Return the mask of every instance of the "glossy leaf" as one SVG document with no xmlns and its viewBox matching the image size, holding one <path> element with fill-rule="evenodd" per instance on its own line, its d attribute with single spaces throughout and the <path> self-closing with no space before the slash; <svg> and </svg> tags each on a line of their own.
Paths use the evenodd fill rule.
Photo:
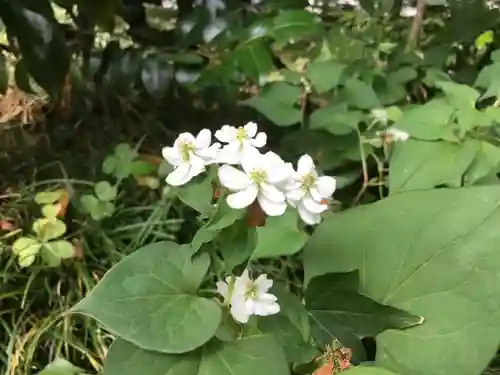
<svg viewBox="0 0 500 375">
<path fill-rule="evenodd" d="M 196 349 L 213 337 L 221 321 L 222 313 L 218 303 L 213 300 L 199 297 L 197 290 L 207 271 L 210 261 L 207 253 L 191 261 L 191 254 L 186 246 L 181 246 L 171 242 L 158 242 L 144 247 L 131 254 L 111 269 L 94 289 L 80 302 L 73 308 L 73 312 L 84 314 L 92 317 L 105 326 L 110 331 L 144 349 L 167 353 L 183 353 Z"/>
<path fill-rule="evenodd" d="M 388 329 L 403 329 L 422 324 L 424 318 L 409 313 L 387 305 L 383 305 L 359 293 L 358 289 L 359 279 L 358 270 L 346 273 L 332 273 L 313 278 L 308 285 L 305 298 L 307 308 L 310 314 L 312 329 L 317 341 L 324 342 L 324 338 L 328 337 L 326 343 L 338 339 L 345 346 L 354 350 L 362 346 L 361 339 L 368 337 L 373 337 Z"/>
<path fill-rule="evenodd" d="M 235 52 L 235 56 L 236 62 L 242 71 L 255 82 L 259 83 L 261 78 L 272 70 L 274 66 L 270 52 L 264 43 L 260 40 L 254 40 L 240 45 Z"/>
<path fill-rule="evenodd" d="M 42 14 L 27 8 L 22 7 L 19 3 L 2 0 L 0 3 L 0 13 L 7 28 L 9 34 L 16 37 L 23 57 L 23 61 L 31 75 L 37 83 L 51 95 L 56 95 L 62 86 L 68 72 L 70 58 L 63 35 L 55 22 L 51 19 Z"/>
</svg>

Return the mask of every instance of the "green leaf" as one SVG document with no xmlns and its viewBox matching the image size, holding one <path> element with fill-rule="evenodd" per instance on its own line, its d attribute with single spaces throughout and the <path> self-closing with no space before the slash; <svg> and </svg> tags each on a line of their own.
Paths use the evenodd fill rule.
<svg viewBox="0 0 500 375">
<path fill-rule="evenodd" d="M 58 219 L 54 218 L 41 218 L 36 220 L 33 224 L 33 230 L 37 235 L 38 239 L 43 242 L 44 242 L 60 237 L 65 234 L 67 229 L 66 224 L 62 221 Z"/>
<path fill-rule="evenodd" d="M 431 140 L 448 139 L 457 138 L 453 136 L 453 116 L 456 110 L 453 106 L 448 103 L 445 99 L 434 99 L 424 104 L 411 107 L 403 112 L 403 116 L 394 125 L 395 128 L 407 132 L 411 137 L 423 140 Z"/>
<path fill-rule="evenodd" d="M 70 57 L 64 38 L 57 23 L 41 14 L 27 8 L 22 7 L 18 2 L 0 1 L 0 14 L 2 14 L 2 19 L 6 26 L 8 34 L 16 38 L 18 45 L 23 57 L 23 61 L 31 75 L 37 83 L 51 95 L 56 95 L 59 91 L 63 84 L 69 69 Z"/>
<path fill-rule="evenodd" d="M 83 370 L 75 366 L 68 361 L 62 358 L 57 358 L 41 371 L 38 375 L 76 375 L 83 374 Z"/>
<path fill-rule="evenodd" d="M 474 142 L 466 142 L 462 144 L 452 144 L 444 141 L 434 142 L 421 141 L 410 139 L 405 142 L 396 144 L 390 160 L 389 171 L 389 187 L 391 194 L 403 191 L 425 189 L 431 189 L 439 185 L 444 184 L 456 187 L 461 186 L 462 181 L 462 177 L 473 161 L 477 152 L 477 144 Z"/>
<path fill-rule="evenodd" d="M 147 369 L 147 375 L 163 375 L 167 374 L 186 375 L 207 375 L 211 374 L 224 375 L 253 375 L 257 374 L 264 375 L 289 375 L 288 366 L 281 348 L 273 337 L 268 335 L 257 335 L 239 339 L 232 342 L 221 342 L 217 340 L 213 340 L 200 350 L 184 355 L 175 355 L 146 351 L 119 338 L 110 348 L 103 375 L 136 375 Z"/>
<path fill-rule="evenodd" d="M 297 213 L 289 209 L 284 215 L 272 217 L 268 217 L 265 226 L 257 228 L 257 245 L 254 250 L 251 257 L 252 259 L 271 258 L 288 255 L 292 255 L 300 251 L 307 241 L 308 236 L 305 232 L 301 231 L 298 227 Z"/>
<path fill-rule="evenodd" d="M 79 303 L 74 307 L 73 311 L 93 317 L 110 331 L 144 349 L 167 353 L 183 353 L 196 349 L 213 337 L 221 321 L 222 313 L 218 303 L 214 300 L 198 297 L 197 291 L 208 269 L 210 262 L 207 253 L 191 261 L 191 253 L 187 247 L 170 242 L 158 242 L 144 247 L 129 255 L 110 270 L 96 287 Z"/>
<path fill-rule="evenodd" d="M 141 71 L 141 79 L 144 86 L 149 95 L 154 99 L 161 99 L 164 95 L 169 87 L 173 77 L 173 66 L 161 56 L 151 55 L 145 58 Z"/>
<path fill-rule="evenodd" d="M 278 42 L 284 44 L 289 43 L 293 43 L 308 37 L 317 33 L 321 30 L 321 22 L 315 14 L 304 10 L 283 10 L 274 18 L 272 27 L 271 28 L 271 33 Z"/>
<path fill-rule="evenodd" d="M 348 109 L 347 105 L 344 103 L 337 105 L 332 105 L 318 109 L 311 114 L 309 125 L 311 129 L 323 129 L 335 135 L 345 135 L 350 133 L 357 129 L 358 124 L 363 120 L 364 116 L 362 112 Z"/>
<path fill-rule="evenodd" d="M 276 82 L 268 86 L 260 95 L 248 99 L 241 102 L 241 104 L 251 107 L 261 113 L 278 126 L 290 126 L 302 121 L 302 111 L 295 107 L 301 97 L 301 89 L 284 82 Z"/>
<path fill-rule="evenodd" d="M 310 344 L 310 329 L 308 313 L 300 298 L 291 293 L 281 284 L 275 283 L 270 292 L 277 296 L 281 308 L 278 314 L 266 317 L 266 319 L 259 319 L 258 323 L 258 327 L 261 332 L 265 334 L 272 334 L 279 342 L 283 348 L 289 363 L 299 363 L 310 362 L 312 358 L 317 355 Z"/>
<path fill-rule="evenodd" d="M 0 51 L 0 95 L 4 95 L 7 90 L 9 86 L 9 72 L 8 68 L 7 59 L 2 51 L 1 53 Z"/>
<path fill-rule="evenodd" d="M 377 108 L 382 106 L 379 99 L 372 86 L 356 78 L 352 78 L 347 80 L 345 84 L 345 89 L 346 95 L 350 104 L 355 107 L 362 109 L 370 109 Z"/>
<path fill-rule="evenodd" d="M 115 206 L 110 202 L 100 200 L 93 195 L 87 194 L 80 197 L 80 202 L 85 213 L 89 213 L 93 220 L 100 220 L 107 217 L 110 217 L 114 214 Z"/>
<path fill-rule="evenodd" d="M 17 87 L 26 93 L 34 94 L 35 92 L 32 87 L 31 78 L 23 58 L 21 58 L 16 62 L 14 74 L 15 84 Z"/>
<path fill-rule="evenodd" d="M 203 227 L 198 230 L 192 240 L 190 247 L 192 252 L 198 251 L 203 244 L 210 242 L 217 237 L 221 230 L 230 226 L 240 219 L 246 214 L 246 210 L 236 210 L 228 206 L 228 205 L 225 199 L 221 199 L 218 204 L 217 210 L 215 214 Z"/>
<path fill-rule="evenodd" d="M 143 160 L 137 160 L 132 162 L 129 166 L 130 173 L 134 175 L 135 176 L 143 176 L 151 174 L 157 171 L 157 167 L 153 164 Z"/>
<path fill-rule="evenodd" d="M 254 40 L 249 42 L 241 44 L 234 53 L 234 57 L 239 68 L 256 83 L 260 83 L 260 78 L 270 72 L 274 66 L 270 52 L 264 43 L 260 40 Z"/>
<path fill-rule="evenodd" d="M 318 342 L 325 344 L 338 338 L 344 346 L 354 349 L 362 348 L 361 339 L 375 336 L 388 329 L 403 329 L 422 324 L 423 318 L 411 314 L 391 306 L 383 305 L 359 293 L 358 289 L 359 279 L 358 270 L 346 273 L 331 273 L 313 278 L 308 285 L 305 298 L 307 308 L 309 312 L 314 336 Z M 323 338 L 327 338 L 326 343 Z"/>
<path fill-rule="evenodd" d="M 44 217 L 49 218 L 56 218 L 60 210 L 60 206 L 56 204 L 47 204 L 43 206 L 41 210 Z"/>
<path fill-rule="evenodd" d="M 327 92 L 336 87 L 340 84 L 341 78 L 346 66 L 334 60 L 328 60 L 326 61 L 319 61 L 313 62 L 308 66 L 306 74 L 317 93 L 320 94 Z"/>
<path fill-rule="evenodd" d="M 180 200 L 185 204 L 199 212 L 206 217 L 210 217 L 214 213 L 214 208 L 212 205 L 213 189 L 211 177 L 208 177 L 201 180 L 195 180 L 175 190 L 176 193 Z"/>
<path fill-rule="evenodd" d="M 350 210 L 332 216 L 319 225 L 304 251 L 305 282 L 316 276 L 332 272 L 348 272 L 358 268 L 360 275 L 360 292 L 376 301 L 425 317 L 425 324 L 403 331 L 386 331 L 377 336 L 377 364 L 406 375 L 440 375 L 445 374 L 472 375 L 481 373 L 496 352 L 499 340 L 497 327 L 500 298 L 500 255 L 498 248 L 500 233 L 497 229 L 500 224 L 500 188 L 487 186 L 462 189 L 439 189 L 398 194 L 373 204 Z"/>
<path fill-rule="evenodd" d="M 64 190 L 60 189 L 55 191 L 49 192 L 38 192 L 35 196 L 34 200 L 38 205 L 52 204 L 58 201 L 61 197 L 64 192 Z"/>
<path fill-rule="evenodd" d="M 475 108 L 476 101 L 477 101 L 480 95 L 478 91 L 471 87 L 464 84 L 460 84 L 452 82 L 441 81 L 434 84 L 438 87 L 443 91 L 450 102 L 455 108 Z"/>
<path fill-rule="evenodd" d="M 27 237 L 20 237 L 13 243 L 12 248 L 14 254 L 18 255 L 26 251 L 30 253 L 36 254 L 42 245 L 40 242 L 35 239 Z"/>
<path fill-rule="evenodd" d="M 44 244 L 43 249 L 51 253 L 55 257 L 61 259 L 68 259 L 73 257 L 74 253 L 73 245 L 69 242 L 64 240 L 57 240 L 55 241 L 50 241 Z"/>
<path fill-rule="evenodd" d="M 365 365 L 359 365 L 361 366 L 350 367 L 352 368 L 342 371 L 345 373 L 342 375 L 399 375 L 394 372 L 388 370 L 384 368 L 380 367 Z"/>
<path fill-rule="evenodd" d="M 486 91 L 481 98 L 484 99 L 492 97 L 497 97 L 500 93 L 500 63 L 496 62 L 493 64 L 487 66 L 480 71 L 476 80 L 474 86 L 486 89 Z"/>
<path fill-rule="evenodd" d="M 106 202 L 112 201 L 116 199 L 117 195 L 117 188 L 116 186 L 112 186 L 108 181 L 99 181 L 95 186 L 94 188 L 95 194 L 99 200 Z"/>
<path fill-rule="evenodd" d="M 224 271 L 228 273 L 232 273 L 233 269 L 249 259 L 256 245 L 257 239 L 255 228 L 249 228 L 247 222 L 244 218 L 238 220 L 232 225 L 221 230 L 214 242 L 216 243 L 221 256 L 224 261 L 223 263 Z"/>
<path fill-rule="evenodd" d="M 478 151 L 474 160 L 464 175 L 464 182 L 467 184 L 473 184 L 479 180 L 491 174 L 495 174 L 498 172 L 500 165 L 500 148 L 491 144 L 491 143 L 484 141 L 470 141 L 478 143 Z"/>
</svg>

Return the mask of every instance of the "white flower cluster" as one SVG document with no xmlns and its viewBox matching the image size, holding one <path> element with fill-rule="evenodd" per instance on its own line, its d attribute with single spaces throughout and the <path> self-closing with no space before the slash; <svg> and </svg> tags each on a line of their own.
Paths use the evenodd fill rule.
<svg viewBox="0 0 500 375">
<path fill-rule="evenodd" d="M 225 125 L 215 133 L 215 137 L 224 146 L 217 142 L 211 145 L 211 132 L 207 129 L 202 130 L 196 137 L 189 133 L 181 133 L 172 147 L 165 147 L 162 151 L 163 156 L 175 169 L 167 176 L 166 181 L 169 185 L 176 186 L 184 185 L 196 176 L 205 171 L 207 164 L 222 164 L 218 171 L 219 182 L 232 193 L 227 196 L 227 204 L 236 210 L 250 206 L 256 199 L 264 212 L 269 216 L 278 216 L 284 213 L 288 205 L 296 207 L 302 220 L 309 225 L 318 224 L 321 219 L 321 213 L 328 209 L 328 203 L 336 188 L 336 180 L 329 176 L 319 176 L 311 157 L 307 154 L 300 157 L 296 171 L 291 164 L 284 161 L 272 151 L 262 153 L 258 150 L 267 144 L 267 134 L 258 131 L 256 122 L 249 122 L 243 128 Z"/>
<path fill-rule="evenodd" d="M 230 310 L 231 314 L 235 320 L 241 323 L 247 323 L 251 315 L 262 316 L 267 316 L 276 314 L 280 311 L 280 307 L 278 303 L 275 295 L 268 293 L 274 282 L 267 278 L 266 274 L 261 274 L 256 280 L 252 280 L 249 276 L 249 270 L 245 269 L 241 276 L 237 277 L 230 276 L 226 278 L 226 282 L 222 281 L 217 282 L 217 291 L 230 306 Z"/>
</svg>

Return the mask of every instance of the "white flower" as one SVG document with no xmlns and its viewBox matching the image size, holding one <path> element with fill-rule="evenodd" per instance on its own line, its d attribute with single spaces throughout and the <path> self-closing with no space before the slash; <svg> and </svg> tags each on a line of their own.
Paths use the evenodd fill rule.
<svg viewBox="0 0 500 375">
<path fill-rule="evenodd" d="M 219 156 L 219 162 L 230 164 L 240 164 L 242 155 L 250 149 L 256 149 L 264 146 L 267 141 L 267 135 L 262 132 L 257 132 L 258 128 L 256 122 L 248 122 L 245 126 L 237 128 L 229 125 L 224 125 L 220 130 L 216 131 L 215 136 L 220 142 L 227 143 L 221 150 Z"/>
<path fill-rule="evenodd" d="M 273 281 L 268 279 L 266 274 L 261 274 L 256 280 L 252 280 L 249 276 L 249 272 L 246 268 L 241 276 L 235 278 L 232 290 L 230 296 L 229 287 L 232 277 L 227 277 L 226 282 L 222 281 L 217 282 L 217 291 L 225 300 L 229 300 L 231 314 L 235 320 L 241 323 L 247 323 L 251 315 L 264 316 L 277 314 L 280 310 L 276 295 L 268 293 L 268 290 L 273 286 Z"/>
<path fill-rule="evenodd" d="M 389 137 L 391 142 L 392 141 L 403 141 L 403 142 L 409 139 L 409 134 L 405 132 L 395 128 L 390 128 L 385 131 L 381 131 L 377 132 L 377 136 L 382 136 Z"/>
<path fill-rule="evenodd" d="M 173 147 L 165 147 L 161 150 L 163 156 L 169 164 L 173 165 L 176 168 L 166 177 L 166 181 L 169 185 L 176 186 L 184 185 L 196 176 L 205 171 L 205 166 L 215 162 L 220 146 L 219 142 L 211 145 L 211 132 L 207 129 L 202 129 L 195 138 L 191 133 L 181 133 L 175 141 Z"/>
<path fill-rule="evenodd" d="M 319 223 L 321 219 L 321 213 L 328 209 L 328 201 L 336 188 L 336 181 L 333 177 L 327 176 L 323 176 L 319 177 L 315 167 L 314 162 L 310 156 L 306 154 L 299 159 L 297 167 L 297 171 L 293 173 L 290 181 L 286 188 L 286 196 L 289 203 L 293 206 L 298 208 L 299 215 L 304 222 L 310 225 Z"/>
<path fill-rule="evenodd" d="M 278 216 L 283 214 L 287 208 L 285 193 L 279 189 L 289 177 L 289 169 L 284 161 L 276 154 L 272 152 L 268 152 L 264 155 L 255 150 L 250 149 L 243 153 L 241 163 L 243 171 L 228 165 L 223 165 L 219 168 L 218 175 L 221 184 L 234 193 L 227 196 L 227 202 L 229 206 L 235 209 L 241 209 L 249 206 L 257 199 L 263 211 L 269 216 Z"/>
</svg>

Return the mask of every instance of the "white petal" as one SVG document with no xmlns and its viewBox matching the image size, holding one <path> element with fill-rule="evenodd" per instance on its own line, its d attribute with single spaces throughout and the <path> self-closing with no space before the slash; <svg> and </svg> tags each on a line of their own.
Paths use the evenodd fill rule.
<svg viewBox="0 0 500 375">
<path fill-rule="evenodd" d="M 282 183 L 290 177 L 291 170 L 287 163 L 286 163 L 275 153 L 270 151 L 265 154 L 261 162 L 265 171 L 267 172 L 267 180 L 272 184 Z"/>
<path fill-rule="evenodd" d="M 196 144 L 196 140 L 194 136 L 190 133 L 186 132 L 180 134 L 174 143 L 174 148 L 179 148 L 181 144 L 187 143 L 191 143 L 194 145 Z"/>
<path fill-rule="evenodd" d="M 328 205 L 327 204 L 323 204 L 314 200 L 310 195 L 306 195 L 303 199 L 302 202 L 303 206 L 310 212 L 318 214 L 328 209 Z"/>
<path fill-rule="evenodd" d="M 227 202 L 229 206 L 235 209 L 241 209 L 247 207 L 252 204 L 257 196 L 258 192 L 258 188 L 254 185 L 250 185 L 249 187 L 236 193 L 231 194 L 227 196 Z"/>
<path fill-rule="evenodd" d="M 315 171 L 315 167 L 313 159 L 307 154 L 303 154 L 298 161 L 297 168 L 297 172 L 301 175 L 303 176 L 312 172 Z"/>
<path fill-rule="evenodd" d="M 222 165 L 218 171 L 218 175 L 221 185 L 233 191 L 238 191 L 243 190 L 247 188 L 253 184 L 249 177 L 243 172 L 236 168 L 229 165 Z"/>
<path fill-rule="evenodd" d="M 179 186 L 183 185 L 188 182 L 191 178 L 190 173 L 191 165 L 187 163 L 182 163 L 175 168 L 166 178 L 166 183 L 172 186 Z"/>
<path fill-rule="evenodd" d="M 211 142 L 211 131 L 208 129 L 203 129 L 197 135 L 195 144 L 197 149 L 204 149 L 209 147 Z"/>
<path fill-rule="evenodd" d="M 210 147 L 203 149 L 198 150 L 196 154 L 203 158 L 206 165 L 211 164 L 217 162 L 219 155 L 220 147 L 221 147 L 220 143 L 215 143 L 210 146 Z"/>
<path fill-rule="evenodd" d="M 224 146 L 218 151 L 217 160 L 218 163 L 225 164 L 231 164 L 233 165 L 240 164 L 240 156 L 239 149 L 238 151 L 239 145 L 235 142 L 231 142 L 231 143 Z"/>
<path fill-rule="evenodd" d="M 267 316 L 276 314 L 280 312 L 280 307 L 275 296 L 267 293 L 260 296 L 257 301 L 255 301 L 253 308 L 253 314 L 260 316 Z"/>
<path fill-rule="evenodd" d="M 267 199 L 274 202 L 284 202 L 286 199 L 285 194 L 274 186 L 270 184 L 266 183 L 262 183 L 260 186 L 261 191 L 260 191 L 266 198 Z"/>
<path fill-rule="evenodd" d="M 298 206 L 298 211 L 299 215 L 304 222 L 309 225 L 313 225 L 317 224 L 321 221 L 321 217 L 320 214 L 313 213 L 309 211 L 302 204 Z"/>
<path fill-rule="evenodd" d="M 252 147 L 247 147 L 242 151 L 241 156 L 241 165 L 243 169 L 247 174 L 251 173 L 254 169 L 259 168 L 260 170 L 263 156 L 257 149 Z"/>
<path fill-rule="evenodd" d="M 217 281 L 216 284 L 217 289 L 217 293 L 223 297 L 225 299 L 229 298 L 228 297 L 229 290 L 227 289 L 229 288 L 227 283 L 223 281 Z"/>
<path fill-rule="evenodd" d="M 248 122 L 244 127 L 245 132 L 249 138 L 253 138 L 256 136 L 258 128 L 257 124 L 254 122 Z"/>
<path fill-rule="evenodd" d="M 179 150 L 173 147 L 164 147 L 162 150 L 162 155 L 165 160 L 170 164 L 174 166 L 175 166 L 179 165 L 182 161 L 181 154 L 180 156 Z"/>
<path fill-rule="evenodd" d="M 243 296 L 241 296 L 237 295 L 232 298 L 231 302 L 231 306 L 230 310 L 231 314 L 236 321 L 242 323 L 247 323 L 250 317 L 252 311 L 248 312 L 246 301 Z"/>
<path fill-rule="evenodd" d="M 300 201 L 305 195 L 305 193 L 303 189 L 299 187 L 300 188 L 292 189 L 288 190 L 286 194 L 286 198 L 291 201 Z"/>
<path fill-rule="evenodd" d="M 229 143 L 235 140 L 237 131 L 235 127 L 230 125 L 224 125 L 221 129 L 216 131 L 215 133 L 215 137 L 220 141 L 225 143 Z"/>
<path fill-rule="evenodd" d="M 259 147 L 258 148 L 265 146 L 267 142 L 267 136 L 265 133 L 261 132 L 257 134 L 255 138 L 251 140 L 251 144 L 255 147 Z"/>
<path fill-rule="evenodd" d="M 322 176 L 318 178 L 316 182 L 315 187 L 319 193 L 322 197 L 323 198 L 327 198 L 331 197 L 334 192 L 336 188 L 336 182 L 335 178 L 328 176 Z"/>
<path fill-rule="evenodd" d="M 257 285 L 257 290 L 258 294 L 265 293 L 271 288 L 273 284 L 273 280 L 268 279 L 266 274 L 262 274 L 255 280 L 255 284 Z"/>
<path fill-rule="evenodd" d="M 274 202 L 266 198 L 264 194 L 259 194 L 257 198 L 259 203 L 259 204 L 264 212 L 269 216 L 279 216 L 283 214 L 286 210 L 287 205 L 285 201 L 279 202 Z"/>
</svg>

